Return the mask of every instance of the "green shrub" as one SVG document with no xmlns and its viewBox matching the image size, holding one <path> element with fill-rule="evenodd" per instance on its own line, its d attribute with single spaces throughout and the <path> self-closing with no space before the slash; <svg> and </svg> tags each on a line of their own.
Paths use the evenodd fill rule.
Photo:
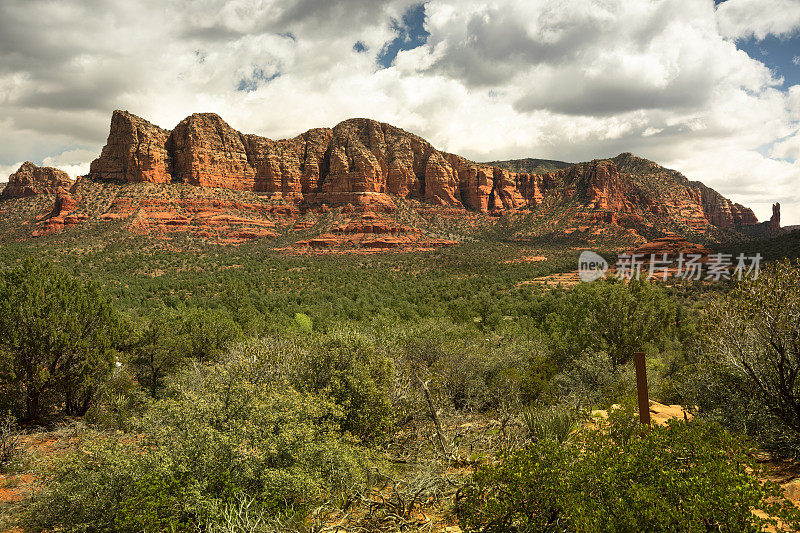
<svg viewBox="0 0 800 533">
<path fill-rule="evenodd" d="M 0 385 L 3 391 L 3 401 L 19 415 L 32 422 L 55 407 L 63 405 L 65 414 L 82 416 L 90 406 L 96 389 L 110 372 L 115 351 L 122 334 L 120 315 L 95 283 L 86 284 L 47 262 L 27 258 L 19 268 L 0 272 Z"/>
<path fill-rule="evenodd" d="M 193 364 L 172 381 L 163 398 L 152 403 L 143 417 L 135 422 L 134 433 L 120 438 L 103 436 L 88 439 L 76 452 L 54 458 L 42 467 L 43 490 L 27 509 L 28 525 L 35 531 L 62 528 L 69 531 L 189 531 L 218 517 L 218 513 L 242 494 L 254 499 L 254 511 L 271 517 L 303 512 L 313 504 L 363 486 L 371 455 L 339 430 L 345 413 L 323 395 L 296 390 L 271 362 L 234 352 L 215 365 Z"/>
<path fill-rule="evenodd" d="M 255 500 L 245 495 L 241 495 L 235 500 L 227 503 L 217 512 L 215 517 L 205 524 L 205 533 L 271 533 L 286 530 L 272 520 L 262 512 L 258 510 Z"/>
<path fill-rule="evenodd" d="M 690 383 L 690 399 L 699 406 L 703 416 L 712 417 L 745 431 L 771 450 L 794 456 L 800 456 L 800 341 L 800 262 L 784 262 L 768 265 L 757 279 L 746 278 L 735 285 L 729 293 L 716 298 L 710 307 L 706 327 L 710 333 L 709 341 L 698 369 Z"/>
<path fill-rule="evenodd" d="M 547 403 L 554 403 L 556 400 L 556 390 L 554 385 L 553 378 L 558 374 L 558 368 L 552 358 L 544 354 L 536 354 L 527 361 L 527 364 L 523 365 L 521 372 L 520 392 L 522 401 L 529 404 L 534 402 Z"/>
<path fill-rule="evenodd" d="M 759 468 L 747 457 L 745 443 L 715 425 L 674 420 L 666 426 L 644 430 L 632 421 L 632 412 L 620 410 L 618 415 L 596 429 L 582 428 L 572 440 L 560 444 L 552 439 L 540 439 L 525 449 L 502 454 L 499 463 L 480 467 L 466 488 L 458 509 L 460 523 L 468 531 L 499 532 L 530 531 L 594 532 L 726 531 L 737 532 L 760 532 L 768 523 L 778 531 L 796 531 L 800 524 L 800 512 L 788 501 L 783 499 L 780 485 L 758 479 Z M 759 517 L 752 510 L 764 511 L 770 518 Z"/>
<path fill-rule="evenodd" d="M 188 351 L 183 338 L 178 333 L 183 326 L 183 319 L 176 311 L 164 307 L 157 310 L 150 316 L 136 323 L 130 349 L 132 355 L 130 362 L 135 372 L 138 383 L 149 391 L 150 395 L 155 399 L 164 386 L 168 377 L 180 367 L 188 356 Z"/>
<path fill-rule="evenodd" d="M 611 361 L 609 356 L 603 352 L 596 353 L 589 352 L 577 355 L 568 367 L 553 378 L 551 386 L 560 402 L 577 407 L 606 406 L 613 403 L 619 403 L 632 394 L 635 383 L 631 365 L 615 366 Z"/>
<path fill-rule="evenodd" d="M 632 281 L 628 283 L 611 280 L 580 284 L 567 291 L 561 299 L 553 301 L 553 309 L 544 319 L 542 328 L 549 340 L 550 348 L 562 368 L 568 367 L 570 361 L 584 353 L 606 353 L 613 368 L 623 364 L 631 359 L 634 352 L 642 349 L 647 344 L 659 345 L 676 334 L 674 322 L 677 311 L 674 303 L 670 302 L 661 288 L 645 281 Z"/>
<path fill-rule="evenodd" d="M 212 361 L 219 357 L 235 342 L 242 336 L 241 328 L 228 313 L 219 310 L 213 311 L 200 308 L 193 308 L 180 311 L 180 323 L 175 335 L 179 337 L 184 348 L 186 357 L 202 362 Z"/>
<path fill-rule="evenodd" d="M 20 439 L 21 435 L 16 419 L 11 412 L 7 412 L 0 416 L 0 471 L 7 471 L 13 469 L 15 465 L 22 455 L 23 447 Z"/>
<path fill-rule="evenodd" d="M 104 429 L 130 430 L 130 420 L 142 414 L 147 404 L 147 394 L 138 384 L 129 370 L 127 363 L 120 366 L 115 366 L 111 376 L 100 388 L 96 400 L 85 416 L 87 422 Z"/>
<path fill-rule="evenodd" d="M 340 421 L 342 430 L 347 431 L 365 441 L 372 441 L 379 438 L 392 425 L 394 418 L 391 394 L 393 375 L 393 365 L 386 352 L 367 336 L 353 329 L 341 327 L 325 334 L 313 337 L 302 335 L 283 334 L 248 340 L 234 347 L 233 352 L 244 358 L 256 358 L 273 372 L 281 376 L 298 390 L 325 396 L 337 404 L 344 411 Z"/>
<path fill-rule="evenodd" d="M 150 392 L 151 396 L 156 397 L 169 376 L 175 372 L 186 361 L 210 362 L 222 355 L 242 334 L 241 328 L 226 312 L 197 309 L 178 309 L 160 308 L 136 325 L 134 338 L 129 349 L 132 354 L 131 363 L 140 384 Z"/>
<path fill-rule="evenodd" d="M 294 325 L 301 331 L 307 333 L 311 333 L 313 330 L 313 322 L 311 318 L 306 314 L 302 313 L 295 313 L 294 318 Z"/>
<path fill-rule="evenodd" d="M 380 439 L 393 422 L 393 412 L 390 395 L 393 373 L 393 366 L 385 351 L 364 335 L 349 329 L 339 329 L 320 338 L 311 344 L 300 373 L 299 386 L 305 390 L 327 393 L 333 401 L 344 410 L 341 428 L 369 442 Z"/>
<path fill-rule="evenodd" d="M 543 358 L 539 344 L 524 337 L 516 340 L 507 339 L 493 334 L 482 334 L 470 326 L 455 325 L 445 320 L 429 320 L 413 327 L 403 328 L 396 342 L 396 360 L 401 369 L 398 373 L 402 383 L 398 383 L 400 405 L 404 412 L 413 412 L 426 409 L 419 395 L 419 381 L 430 381 L 431 391 L 442 406 L 460 411 L 477 411 L 500 408 L 505 405 L 519 406 L 526 399 L 536 399 L 542 394 L 547 384 L 534 382 L 533 372 L 526 369 Z"/>
</svg>

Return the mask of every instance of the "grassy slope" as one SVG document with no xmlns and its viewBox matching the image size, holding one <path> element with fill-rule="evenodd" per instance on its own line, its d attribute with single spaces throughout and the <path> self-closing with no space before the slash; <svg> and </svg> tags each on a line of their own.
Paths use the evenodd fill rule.
<svg viewBox="0 0 800 533">
<path fill-rule="evenodd" d="M 316 317 L 359 318 L 382 315 L 410 318 L 445 313 L 452 304 L 467 301 L 483 290 L 518 296 L 533 289 L 521 282 L 549 274 L 575 270 L 581 249 L 597 250 L 611 260 L 619 252 L 639 245 L 642 238 L 619 226 L 600 223 L 565 236 L 564 229 L 575 224 L 573 218 L 579 207 L 572 199 L 549 197 L 539 209 L 498 218 L 474 213 L 460 214 L 406 200 L 397 200 L 398 210 L 391 216 L 398 222 L 416 227 L 433 237 L 461 241 L 457 247 L 423 252 L 391 252 L 367 255 L 349 253 L 300 255 L 280 250 L 299 240 L 328 231 L 337 217 L 347 216 L 340 207 L 321 216 L 313 227 L 295 232 L 290 223 L 280 223 L 276 239 L 259 239 L 236 246 L 213 244 L 181 232 L 154 237 L 135 235 L 126 229 L 129 220 L 105 221 L 91 220 L 57 234 L 30 239 L 37 218 L 52 210 L 53 196 L 0 202 L 0 269 L 12 266 L 28 255 L 53 259 L 79 275 L 99 281 L 124 309 L 136 311 L 163 303 L 172 307 L 183 304 L 214 307 L 226 304 L 233 290 L 243 292 L 261 313 L 291 316 L 296 312 L 308 312 Z M 82 202 L 77 211 L 95 217 L 106 210 L 116 196 L 193 199 L 208 194 L 220 199 L 259 203 L 266 200 L 253 193 L 145 184 L 92 184 L 81 192 Z M 747 242 L 747 250 L 770 250 L 768 257 L 788 255 L 799 248 L 797 233 L 772 240 Z M 643 227 L 636 230 L 647 238 L 658 237 Z M 544 256 L 546 261 L 528 261 L 523 258 Z M 704 236 L 686 235 L 701 243 Z"/>
<path fill-rule="evenodd" d="M 10 268 L 29 255 L 52 259 L 81 277 L 99 282 L 124 310 L 140 313 L 159 305 L 216 307 L 228 306 L 233 298 L 242 298 L 264 315 L 290 318 L 297 312 L 308 312 L 317 322 L 335 319 L 368 319 L 379 316 L 406 320 L 448 313 L 453 305 L 470 301 L 484 290 L 497 295 L 505 314 L 514 314 L 516 307 L 538 289 L 523 282 L 545 275 L 575 270 L 581 249 L 596 249 L 612 261 L 623 242 L 615 241 L 625 235 L 614 235 L 592 244 L 580 237 L 548 235 L 545 227 L 538 233 L 519 239 L 520 228 L 528 231 L 538 225 L 535 213 L 525 217 L 501 219 L 472 233 L 472 238 L 455 247 L 423 252 L 392 252 L 367 255 L 353 254 L 323 254 L 299 255 L 277 250 L 274 239 L 258 240 L 235 246 L 205 244 L 178 234 L 165 241 L 127 234 L 119 222 L 96 224 L 94 233 L 87 228 L 71 228 L 60 234 L 4 244 L 0 249 L 0 268 Z M 769 259 L 787 255 L 796 257 L 800 248 L 800 231 L 782 237 L 719 249 L 730 253 L 759 251 Z M 546 257 L 545 261 L 531 260 L 535 257 Z"/>
<path fill-rule="evenodd" d="M 369 255 L 341 254 L 294 255 L 274 250 L 269 240 L 251 242 L 240 246 L 199 245 L 176 238 L 168 242 L 154 242 L 145 237 L 131 237 L 123 240 L 76 235 L 73 228 L 61 237 L 53 236 L 5 245 L 0 250 L 0 268 L 12 267 L 28 255 L 51 258 L 82 277 L 98 281 L 123 309 L 135 311 L 156 306 L 160 301 L 172 307 L 183 304 L 214 307 L 226 304 L 234 291 L 243 291 L 256 307 L 264 313 L 291 316 L 296 312 L 308 312 L 318 319 L 327 316 L 360 319 L 368 315 L 407 318 L 446 313 L 449 303 L 470 298 L 482 290 L 517 291 L 520 283 L 538 276 L 576 268 L 578 251 L 573 248 L 580 243 L 559 243 L 532 246 L 518 243 L 469 242 L 456 247 L 425 252 L 387 253 Z M 549 261 L 531 263 L 506 261 L 533 255 L 545 255 Z"/>
</svg>

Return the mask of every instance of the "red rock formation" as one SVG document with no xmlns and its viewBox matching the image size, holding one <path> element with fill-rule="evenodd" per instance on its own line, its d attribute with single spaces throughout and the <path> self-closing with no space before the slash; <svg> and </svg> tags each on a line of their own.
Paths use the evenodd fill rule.
<svg viewBox="0 0 800 533">
<path fill-rule="evenodd" d="M 9 182 L 0 194 L 0 199 L 18 198 L 43 194 L 56 194 L 61 188 L 68 189 L 72 186 L 73 182 L 65 172 L 51 167 L 39 167 L 30 162 L 24 162 L 16 172 L 9 177 Z"/>
<path fill-rule="evenodd" d="M 705 246 L 688 241 L 679 235 L 675 234 L 667 234 L 665 236 L 646 243 L 635 249 L 624 252 L 630 255 L 637 254 L 643 255 L 647 259 L 653 254 L 660 258 L 665 252 L 670 259 L 676 259 L 679 254 L 689 255 L 690 254 L 696 254 L 706 257 L 713 252 Z"/>
<path fill-rule="evenodd" d="M 274 238 L 278 234 L 274 231 L 276 224 L 264 216 L 274 213 L 268 206 L 216 200 L 196 199 L 176 199 L 144 198 L 139 200 L 134 208 L 131 199 L 118 199 L 111 203 L 110 211 L 99 218 L 106 220 L 112 220 L 122 218 L 131 218 L 130 229 L 136 233 L 142 234 L 183 232 L 223 242 L 234 243 L 257 238 Z M 229 213 L 234 210 L 237 214 Z"/>
<path fill-rule="evenodd" d="M 402 245 L 403 241 L 394 237 L 381 237 L 376 239 L 365 240 L 361 242 L 362 247 L 366 248 L 370 248 L 385 249 L 395 248 Z"/>
<path fill-rule="evenodd" d="M 172 155 L 174 176 L 177 180 L 197 186 L 218 187 L 239 190 L 254 190 L 255 180 L 255 171 L 248 158 L 244 136 L 232 128 L 214 113 L 192 114 L 179 123 L 169 137 L 167 147 Z"/>
<path fill-rule="evenodd" d="M 152 124 L 141 118 L 124 111 L 117 110 L 112 114 L 111 126 L 107 142 L 99 158 L 92 162 L 90 168 L 90 176 L 96 179 L 131 182 L 169 183 L 172 179 L 171 156 L 166 147 L 166 143 L 170 132 Z"/>
<path fill-rule="evenodd" d="M 494 195 L 490 202 L 494 204 L 494 209 L 513 210 L 528 206 L 527 203 L 517 187 L 517 175 L 501 168 L 493 167 L 493 175 Z"/>
<path fill-rule="evenodd" d="M 323 234 L 323 235 L 313 238 L 308 241 L 308 245 L 314 248 L 330 248 L 338 245 L 341 241 L 333 235 L 327 234 Z M 302 245 L 299 241 L 297 245 Z"/>
<path fill-rule="evenodd" d="M 78 205 L 77 201 L 70 192 L 63 188 L 59 188 L 56 192 L 56 198 L 54 206 L 51 212 L 39 221 L 39 228 L 33 232 L 33 236 L 39 236 L 55 232 L 61 230 L 67 226 L 75 225 L 87 219 L 87 215 L 83 214 L 77 215 L 71 215 Z"/>
<path fill-rule="evenodd" d="M 319 203 L 373 205 L 392 210 L 394 205 L 389 195 L 417 198 L 436 205 L 461 207 L 463 201 L 471 208 L 485 212 L 491 209 L 515 209 L 527 205 L 527 201 L 517 189 L 517 175 L 502 169 L 480 166 L 459 157 L 437 151 L 429 143 L 398 128 L 366 119 L 352 119 L 341 123 L 332 129 L 313 129 L 293 139 L 277 141 L 237 132 L 215 114 L 195 114 L 185 119 L 170 133 L 126 112 L 116 111 L 113 116 L 108 143 L 100 157 L 92 163 L 90 175 L 93 179 L 107 180 L 164 182 L 179 181 L 195 185 L 263 192 L 295 201 L 304 200 Z"/>
<path fill-rule="evenodd" d="M 750 225 L 755 225 L 759 223 L 757 218 L 751 209 L 744 206 L 738 203 L 734 203 L 732 209 L 731 208 L 734 224 L 735 226 Z"/>
<path fill-rule="evenodd" d="M 488 208 L 488 195 L 491 190 L 492 183 L 490 178 L 491 173 L 487 174 L 485 169 L 461 157 L 451 154 L 445 154 L 446 158 L 458 177 L 458 188 L 460 200 L 464 207 L 477 211 L 487 212 Z"/>
<path fill-rule="evenodd" d="M 98 216 L 102 220 L 114 220 L 126 218 L 133 214 L 134 210 L 132 206 L 132 201 L 130 198 L 122 197 L 118 197 L 112 201 L 108 211 Z"/>
<path fill-rule="evenodd" d="M 752 210 L 741 205 L 733 202 L 724 197 L 716 191 L 698 182 L 692 184 L 700 191 L 703 210 L 707 219 L 713 224 L 719 227 L 730 228 L 742 225 L 753 225 L 759 223 Z"/>
<path fill-rule="evenodd" d="M 780 203 L 775 203 L 772 207 L 772 215 L 770 219 L 769 224 L 770 229 L 775 230 L 780 230 L 781 227 L 780 222 Z"/>
<path fill-rule="evenodd" d="M 536 174 L 521 173 L 516 175 L 517 180 L 516 187 L 529 206 L 534 207 L 538 206 L 542 201 L 544 197 L 543 190 L 543 176 Z"/>
<path fill-rule="evenodd" d="M 360 220 L 354 219 L 350 219 L 334 228 L 332 233 L 349 235 L 358 234 L 390 234 L 395 235 L 413 233 L 418 233 L 418 230 L 409 226 L 399 224 L 390 219 L 376 216 L 374 213 L 367 212 L 362 215 Z"/>
<path fill-rule="evenodd" d="M 635 186 L 630 179 L 622 179 L 613 161 L 603 160 L 594 161 L 574 165 L 561 170 L 540 175 L 519 174 L 515 175 L 516 187 L 525 204 L 535 208 L 547 195 L 556 194 L 579 201 L 583 209 L 592 211 L 613 211 L 619 213 L 634 212 L 635 205 L 633 201 L 636 194 Z M 599 220 L 606 218 L 587 215 L 583 218 Z"/>
<path fill-rule="evenodd" d="M 146 181 L 160 183 L 176 181 L 204 187 L 214 187 L 263 193 L 271 199 L 285 200 L 289 206 L 347 205 L 390 213 L 396 209 L 396 198 L 407 198 L 433 205 L 499 215 L 516 210 L 539 208 L 545 201 L 578 206 L 583 220 L 653 224 L 661 221 L 705 232 L 711 224 L 731 228 L 758 223 L 750 210 L 729 201 L 708 187 L 688 182 L 682 175 L 626 153 L 609 160 L 596 160 L 544 174 L 520 173 L 473 162 L 456 155 L 437 151 L 430 143 L 397 127 L 367 119 L 349 119 L 331 128 L 312 129 L 292 139 L 273 140 L 236 131 L 215 114 L 195 114 L 185 118 L 170 133 L 126 112 L 118 111 L 113 114 L 108 143 L 90 169 L 93 180 Z M 117 216 L 110 211 L 107 218 Z"/>
<path fill-rule="evenodd" d="M 429 203 L 436 205 L 448 206 L 461 204 L 456 198 L 456 196 L 459 184 L 456 178 L 456 175 L 452 168 L 446 160 L 440 153 L 433 151 L 430 155 L 427 160 L 425 171 L 425 200 Z"/>
<path fill-rule="evenodd" d="M 634 208 L 622 189 L 622 185 L 616 165 L 609 161 L 592 161 L 584 170 L 583 176 L 580 178 L 585 188 L 585 199 L 590 209 L 611 210 L 621 212 L 630 212 Z"/>
</svg>

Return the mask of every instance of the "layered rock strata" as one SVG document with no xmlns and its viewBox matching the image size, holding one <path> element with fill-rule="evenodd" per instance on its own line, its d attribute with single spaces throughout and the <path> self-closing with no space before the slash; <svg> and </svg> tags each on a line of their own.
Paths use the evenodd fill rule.
<svg viewBox="0 0 800 533">
<path fill-rule="evenodd" d="M 50 167 L 40 167 L 30 162 L 24 162 L 15 173 L 10 175 L 8 183 L 0 194 L 0 199 L 19 198 L 44 194 L 55 194 L 61 189 L 68 189 L 72 186 L 73 182 L 66 173 L 58 169 Z"/>
<path fill-rule="evenodd" d="M 261 193 L 273 198 L 310 205 L 359 205 L 391 212 L 398 197 L 413 199 L 432 205 L 467 209 L 484 213 L 536 208 L 549 196 L 568 197 L 579 202 L 585 211 L 609 214 L 583 215 L 583 219 L 616 220 L 614 213 L 652 213 L 674 218 L 700 230 L 710 224 L 725 227 L 756 223 L 751 211 L 726 199 L 711 189 L 690 182 L 678 174 L 626 153 L 613 160 L 592 161 L 541 174 L 520 172 L 473 162 L 457 155 L 439 151 L 423 139 L 391 125 L 367 119 L 349 119 L 331 128 L 312 129 L 292 139 L 276 140 L 238 132 L 214 113 L 192 114 L 169 132 L 125 111 L 114 111 L 107 146 L 91 166 L 90 177 L 96 180 L 163 183 L 180 182 L 202 187 L 217 187 Z M 655 194 L 644 190 L 636 183 L 635 172 L 622 173 L 619 166 L 642 168 L 671 182 Z"/>
<path fill-rule="evenodd" d="M 754 225 L 759 222 L 751 209 L 745 207 L 740 204 L 732 202 L 714 190 L 699 182 L 691 183 L 701 192 L 701 204 L 706 217 L 710 222 L 716 226 L 726 228 L 731 228 L 744 225 Z"/>
</svg>

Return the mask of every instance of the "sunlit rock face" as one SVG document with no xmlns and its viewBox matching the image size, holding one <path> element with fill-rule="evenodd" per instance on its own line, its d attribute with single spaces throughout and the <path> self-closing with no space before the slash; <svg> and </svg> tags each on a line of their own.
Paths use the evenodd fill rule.
<svg viewBox="0 0 800 533">
<path fill-rule="evenodd" d="M 68 189 L 72 186 L 73 182 L 65 172 L 51 167 L 40 167 L 25 161 L 15 173 L 10 175 L 8 183 L 0 194 L 0 198 L 19 198 L 44 194 L 56 194 L 59 189 L 64 188 Z"/>
<path fill-rule="evenodd" d="M 239 132 L 214 113 L 198 113 L 185 118 L 170 132 L 127 112 L 114 111 L 108 140 L 99 158 L 92 162 L 89 177 L 94 180 L 125 182 L 176 183 L 254 192 L 295 205 L 353 205 L 392 211 L 396 198 L 412 199 L 428 204 L 487 213 L 496 213 L 539 208 L 549 197 L 576 203 L 581 220 L 615 223 L 620 220 L 645 222 L 662 218 L 702 231 L 711 225 L 726 228 L 758 224 L 752 211 L 723 197 L 714 190 L 654 163 L 625 153 L 609 160 L 596 160 L 545 173 L 516 172 L 506 168 L 473 162 L 457 155 L 439 151 L 422 138 L 390 125 L 365 118 L 349 119 L 331 128 L 315 128 L 291 139 L 275 140 Z"/>
</svg>

